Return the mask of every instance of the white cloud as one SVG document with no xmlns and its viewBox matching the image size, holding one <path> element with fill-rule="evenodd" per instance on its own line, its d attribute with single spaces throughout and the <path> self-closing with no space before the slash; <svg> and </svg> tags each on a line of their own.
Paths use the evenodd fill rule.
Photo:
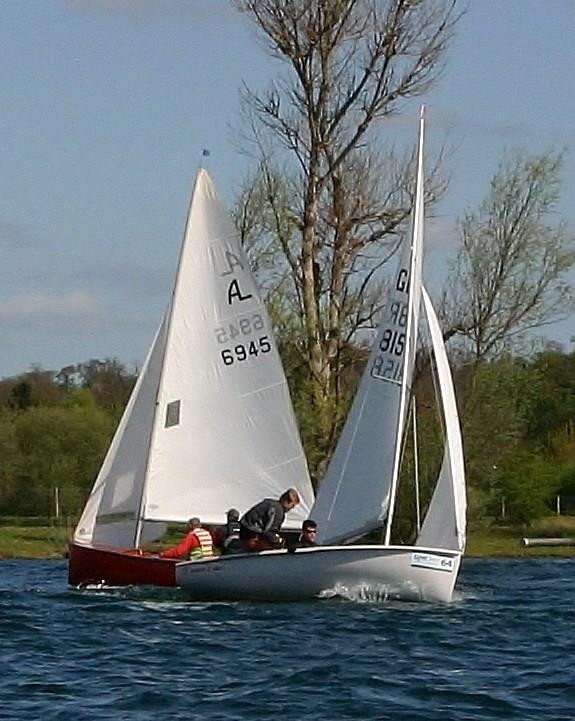
<svg viewBox="0 0 575 721">
<path fill-rule="evenodd" d="M 191 16 L 202 15 L 222 15 L 230 13 L 231 9 L 226 0 L 164 0 L 160 2 L 156 0 L 68 0 L 68 5 L 73 9 L 78 11 L 89 10 L 118 11 L 139 16 L 148 15 L 181 15 L 186 14 Z"/>
<path fill-rule="evenodd" d="M 74 274 L 75 281 L 95 288 L 120 290 L 129 297 L 142 296 L 148 298 L 152 296 L 158 296 L 168 299 L 173 281 L 173 268 L 155 268 L 139 265 L 129 265 L 125 263 L 115 263 L 114 265 L 92 264 Z"/>
<path fill-rule="evenodd" d="M 89 337 L 107 337 L 111 334 L 139 332 L 151 333 L 159 319 L 156 315 L 132 314 L 127 306 L 107 303 L 103 302 L 86 290 L 75 289 L 70 291 L 56 292 L 39 292 L 35 291 L 15 293 L 0 303 L 0 330 L 5 341 L 8 337 L 7 333 L 33 330 L 36 334 L 49 333 L 51 340 L 62 336 Z"/>
<path fill-rule="evenodd" d="M 98 302 L 85 291 L 74 290 L 60 295 L 36 292 L 20 293 L 12 296 L 0 304 L 0 321 L 6 321 L 14 323 L 39 324 L 53 324 L 60 325 L 62 321 L 66 322 L 91 319 L 92 320 L 101 314 L 102 309 Z"/>
</svg>

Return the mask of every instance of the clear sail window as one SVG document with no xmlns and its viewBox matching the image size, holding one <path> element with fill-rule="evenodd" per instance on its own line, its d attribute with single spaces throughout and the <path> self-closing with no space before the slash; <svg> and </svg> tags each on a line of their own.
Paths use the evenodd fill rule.
<svg viewBox="0 0 575 721">
<path fill-rule="evenodd" d="M 167 428 L 179 425 L 180 421 L 180 408 L 181 400 L 176 400 L 178 401 L 173 401 L 167 404 L 166 410 L 165 427 Z"/>
</svg>

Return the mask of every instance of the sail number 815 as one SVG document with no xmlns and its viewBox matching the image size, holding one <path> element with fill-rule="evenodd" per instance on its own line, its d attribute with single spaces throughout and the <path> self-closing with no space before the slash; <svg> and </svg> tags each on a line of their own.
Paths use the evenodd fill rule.
<svg viewBox="0 0 575 721">
<path fill-rule="evenodd" d="M 251 341 L 245 344 L 238 344 L 231 348 L 226 348 L 221 351 L 221 356 L 225 365 L 230 366 L 237 362 L 242 362 L 252 358 L 257 357 L 260 353 L 264 354 L 271 351 L 271 345 L 268 336 L 261 336 L 255 341 Z"/>
<path fill-rule="evenodd" d="M 403 354 L 405 346 L 405 333 L 396 331 L 389 328 L 387 328 L 383 333 L 380 341 L 379 348 L 383 353 L 390 353 L 400 357 Z"/>
</svg>

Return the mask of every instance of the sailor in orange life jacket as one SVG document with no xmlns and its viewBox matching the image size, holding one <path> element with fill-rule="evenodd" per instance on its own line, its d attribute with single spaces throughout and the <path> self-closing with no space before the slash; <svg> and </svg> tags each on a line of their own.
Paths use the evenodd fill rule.
<svg viewBox="0 0 575 721">
<path fill-rule="evenodd" d="M 162 551 L 159 555 L 160 558 L 183 559 L 196 560 L 214 555 L 212 537 L 209 531 L 201 526 L 200 519 L 195 517 L 188 520 L 188 533 L 182 542 L 175 547 Z"/>
</svg>

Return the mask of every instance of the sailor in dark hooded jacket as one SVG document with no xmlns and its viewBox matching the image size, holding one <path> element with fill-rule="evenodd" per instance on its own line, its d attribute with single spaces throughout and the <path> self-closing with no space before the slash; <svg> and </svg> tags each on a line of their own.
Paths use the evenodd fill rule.
<svg viewBox="0 0 575 721">
<path fill-rule="evenodd" d="M 290 488 L 281 495 L 279 499 L 265 499 L 254 506 L 245 513 L 240 520 L 240 536 L 244 549 L 250 551 L 257 551 L 283 547 L 284 541 L 279 534 L 280 529 L 284 521 L 286 512 L 293 509 L 300 501 L 298 493 L 295 489 Z"/>
<path fill-rule="evenodd" d="M 216 544 L 222 554 L 240 553 L 243 549 L 240 539 L 240 535 L 239 510 L 232 508 L 227 511 L 227 522 L 218 536 Z"/>
</svg>

